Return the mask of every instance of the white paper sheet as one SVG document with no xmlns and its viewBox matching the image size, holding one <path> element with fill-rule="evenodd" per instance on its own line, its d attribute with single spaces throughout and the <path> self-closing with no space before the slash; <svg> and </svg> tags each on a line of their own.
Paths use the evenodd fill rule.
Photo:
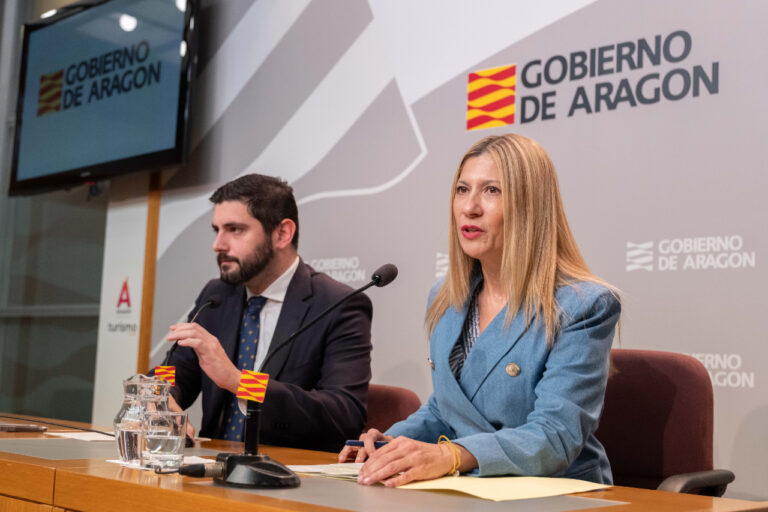
<svg viewBox="0 0 768 512">
<path fill-rule="evenodd" d="M 579 480 L 563 478 L 531 477 L 516 476 L 510 477 L 481 477 L 463 476 L 459 477 L 445 477 L 428 481 L 410 483 L 399 487 L 399 489 L 440 490 L 449 490 L 461 492 L 485 499 L 499 501 L 547 497 L 603 489 L 611 486 Z"/>
<path fill-rule="evenodd" d="M 114 441 L 114 437 L 94 432 L 50 432 L 50 431 L 46 433 L 49 435 L 67 438 L 80 440 L 85 441 L 98 441 L 107 440 Z"/>
<path fill-rule="evenodd" d="M 311 475 L 352 480 L 356 480 L 363 463 L 337 463 L 335 464 L 311 465 L 290 465 L 288 468 L 299 474 Z"/>
</svg>

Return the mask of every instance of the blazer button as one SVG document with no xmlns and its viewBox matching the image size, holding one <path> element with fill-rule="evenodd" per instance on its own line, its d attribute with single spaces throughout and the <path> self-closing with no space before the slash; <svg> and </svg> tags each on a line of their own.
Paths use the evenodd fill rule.
<svg viewBox="0 0 768 512">
<path fill-rule="evenodd" d="M 432 358 L 427 357 L 427 359 L 428 363 L 432 370 L 436 369 L 435 368 L 434 362 L 430 359 Z"/>
<path fill-rule="evenodd" d="M 507 374 L 512 377 L 515 377 L 519 375 L 521 371 L 520 367 L 516 364 L 514 363 L 510 363 L 508 364 L 507 364 L 505 369 Z"/>
</svg>

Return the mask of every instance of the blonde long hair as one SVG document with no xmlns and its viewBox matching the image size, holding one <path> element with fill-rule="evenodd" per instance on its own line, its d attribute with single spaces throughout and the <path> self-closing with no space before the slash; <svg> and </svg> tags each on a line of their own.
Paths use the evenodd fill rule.
<svg viewBox="0 0 768 512">
<path fill-rule="evenodd" d="M 425 321 L 428 333 L 432 333 L 437 323 L 449 307 L 461 309 L 469 296 L 470 278 L 476 260 L 466 255 L 461 248 L 453 207 L 457 183 L 467 160 L 484 154 L 490 156 L 499 170 L 503 202 L 504 240 L 500 278 L 506 290 L 507 302 L 506 323 L 508 327 L 519 311 L 523 312 L 528 327 L 535 317 L 537 323 L 541 317 L 546 330 L 546 338 L 549 345 L 553 343 L 559 327 L 557 302 L 555 298 L 555 288 L 581 281 L 592 281 L 616 290 L 590 272 L 573 237 L 565 215 L 554 166 L 543 148 L 533 140 L 517 134 L 487 137 L 474 144 L 463 157 L 454 176 L 450 200 L 449 269 L 445 280 L 428 310 Z"/>
</svg>

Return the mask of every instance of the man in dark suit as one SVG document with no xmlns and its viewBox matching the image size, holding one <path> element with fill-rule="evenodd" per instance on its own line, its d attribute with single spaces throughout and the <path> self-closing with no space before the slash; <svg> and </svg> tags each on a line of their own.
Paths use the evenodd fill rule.
<svg viewBox="0 0 768 512">
<path fill-rule="evenodd" d="M 181 408 L 188 408 L 202 391 L 203 397 L 203 416 L 200 435 L 242 441 L 242 406 L 235 397 L 241 369 L 257 370 L 270 375 L 262 412 L 261 440 L 265 443 L 334 451 L 340 449 L 345 439 L 357 438 L 365 423 L 368 382 L 370 378 L 370 326 L 373 306 L 365 295 L 356 296 L 318 322 L 270 359 L 264 369 L 260 365 L 277 344 L 352 290 L 304 264 L 298 256 L 298 213 L 291 187 L 279 179 L 255 174 L 244 176 L 222 186 L 210 198 L 215 205 L 212 225 L 216 235 L 213 247 L 220 270 L 220 278 L 209 281 L 197 299 L 192 314 L 216 295 L 220 302 L 219 306 L 203 308 L 195 322 L 172 325 L 169 340 L 179 342 L 168 364 L 176 366 L 176 383 L 172 395 Z"/>
</svg>

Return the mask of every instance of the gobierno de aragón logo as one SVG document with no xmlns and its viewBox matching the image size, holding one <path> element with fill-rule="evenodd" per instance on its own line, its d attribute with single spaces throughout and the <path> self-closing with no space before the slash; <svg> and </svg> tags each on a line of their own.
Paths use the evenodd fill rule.
<svg viewBox="0 0 768 512">
<path fill-rule="evenodd" d="M 756 268 L 756 251 L 747 249 L 743 236 L 736 234 L 732 235 L 695 237 L 687 238 L 669 238 L 658 241 L 626 242 L 626 271 L 676 271 Z"/>
<path fill-rule="evenodd" d="M 63 68 L 53 72 L 41 75 L 38 96 L 38 107 L 37 116 L 77 107 L 117 95 L 122 95 L 161 82 L 162 63 L 160 59 L 151 60 L 151 49 L 150 42 L 143 40 L 138 43 L 101 53 L 77 62 L 73 62 Z"/>
<path fill-rule="evenodd" d="M 719 93 L 719 62 L 713 61 L 707 66 L 697 63 L 687 66 L 683 63 L 693 55 L 694 39 L 687 30 L 677 30 L 666 34 L 657 34 L 651 38 L 623 41 L 591 48 L 529 61 L 519 69 L 519 82 L 523 89 L 519 104 L 519 120 L 520 124 L 540 120 L 551 120 L 564 113 L 568 117 L 611 111 L 623 106 L 631 108 L 706 94 L 712 95 Z M 578 85 L 572 96 L 566 98 L 567 110 L 559 109 L 558 86 L 566 82 L 585 82 L 591 79 L 591 83 Z M 663 72 L 653 70 L 665 64 L 676 66 Z M 641 75 L 621 76 L 640 70 L 649 72 Z"/>
</svg>

